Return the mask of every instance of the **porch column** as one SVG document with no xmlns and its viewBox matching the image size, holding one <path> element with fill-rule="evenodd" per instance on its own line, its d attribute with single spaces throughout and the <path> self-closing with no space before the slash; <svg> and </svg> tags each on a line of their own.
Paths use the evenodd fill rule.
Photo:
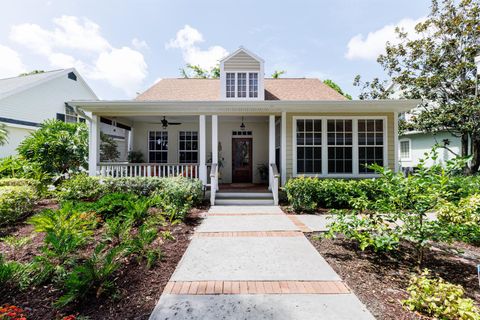
<svg viewBox="0 0 480 320">
<path fill-rule="evenodd" d="M 287 153 L 286 149 L 287 145 L 287 131 L 286 133 L 287 121 L 286 112 L 282 112 L 281 119 L 281 147 L 280 151 L 281 155 L 281 162 L 280 160 L 281 166 L 280 170 L 281 178 L 281 185 L 284 186 L 286 182 L 286 177 Z"/>
<path fill-rule="evenodd" d="M 270 165 L 275 163 L 275 116 L 270 114 L 269 119 L 269 144 L 268 148 L 269 152 L 269 189 L 273 188 L 272 187 L 273 173 L 272 169 Z"/>
<path fill-rule="evenodd" d="M 206 185 L 208 180 L 207 179 L 206 156 L 206 116 L 204 115 L 200 115 L 199 118 L 199 177 L 203 185 Z"/>
<path fill-rule="evenodd" d="M 218 115 L 212 115 L 212 165 L 213 163 L 217 164 L 217 172 L 218 170 Z M 217 191 L 218 189 L 218 180 L 217 182 Z"/>
<path fill-rule="evenodd" d="M 89 170 L 89 176 L 97 176 L 97 165 L 99 161 L 99 143 L 100 139 L 99 120 L 98 116 L 92 114 L 91 119 L 89 123 L 89 158 L 88 162 Z"/>
</svg>

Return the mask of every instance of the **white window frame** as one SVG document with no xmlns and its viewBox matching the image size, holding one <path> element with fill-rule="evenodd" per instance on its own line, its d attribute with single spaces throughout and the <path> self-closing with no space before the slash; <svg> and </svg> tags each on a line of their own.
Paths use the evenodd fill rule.
<svg viewBox="0 0 480 320">
<path fill-rule="evenodd" d="M 169 149 L 168 151 L 169 139 L 169 134 L 167 130 L 150 130 L 149 129 L 147 138 L 148 150 L 148 163 L 160 163 L 158 164 L 164 163 L 168 163 Z M 150 147 L 150 133 L 153 132 L 166 132 L 167 134 L 167 150 L 151 150 Z M 165 152 L 167 155 L 167 161 L 165 162 L 152 162 L 150 158 L 150 152 Z"/>
<path fill-rule="evenodd" d="M 374 120 L 379 119 L 383 119 L 384 141 L 384 149 L 383 151 L 384 167 L 388 168 L 388 130 L 387 132 L 388 124 L 388 116 L 292 116 L 292 143 L 293 173 L 293 177 L 304 176 L 327 178 L 367 178 L 378 177 L 379 175 L 375 173 L 359 173 L 358 140 L 358 119 L 370 119 Z M 297 128 L 296 123 L 297 119 L 322 119 L 322 172 L 319 174 L 309 174 L 297 173 L 297 147 L 296 138 Z M 328 173 L 328 159 L 327 122 L 328 119 L 348 120 L 352 120 L 352 173 L 343 173 L 339 174 L 333 173 Z"/>
<path fill-rule="evenodd" d="M 411 143 L 411 139 L 404 138 L 399 140 L 398 149 L 400 161 L 412 161 L 412 152 Z M 409 157 L 408 158 L 404 158 L 402 157 L 401 146 L 402 142 L 407 142 L 408 144 Z"/>
<path fill-rule="evenodd" d="M 64 122 L 67 123 L 77 123 L 81 121 L 79 120 L 84 118 L 82 117 L 80 117 L 78 113 L 76 113 L 74 108 L 68 105 L 65 105 L 65 118 Z M 75 119 L 75 121 L 69 121 L 66 119 L 71 119 L 71 120 Z M 72 112 L 74 114 L 69 114 L 68 112 Z"/>
<path fill-rule="evenodd" d="M 382 120 L 383 123 L 382 128 L 382 135 L 383 133 L 382 140 L 382 144 L 377 144 L 376 141 L 376 134 L 378 133 L 375 128 L 373 132 L 374 134 L 375 144 L 371 145 L 364 143 L 366 144 L 361 145 L 358 143 L 357 149 L 360 147 L 368 148 L 371 147 L 377 148 L 375 147 L 382 147 L 384 152 L 383 153 L 383 159 L 381 160 L 385 161 L 385 149 L 388 145 L 387 142 L 384 137 L 385 137 L 385 120 L 379 119 L 357 119 L 357 140 L 358 138 L 358 120 Z M 364 175 L 369 173 L 359 173 L 360 175 Z M 369 133 L 369 131 L 365 131 L 365 133 Z M 376 123 L 374 126 L 376 128 Z M 367 130 L 367 127 L 364 129 Z M 360 160 L 359 155 L 358 158 Z M 365 125 L 368 126 L 368 124 Z M 368 140 L 364 141 L 367 142 L 367 141 Z"/>
<path fill-rule="evenodd" d="M 240 101 L 253 100 L 257 100 L 261 97 L 260 92 L 261 88 L 260 83 L 260 70 L 225 70 L 225 80 L 223 84 L 222 82 L 223 89 L 225 93 L 225 99 L 231 101 Z M 238 73 L 246 73 L 246 97 L 238 97 Z M 249 97 L 249 92 L 250 88 L 249 83 L 249 73 L 257 73 L 257 97 Z M 227 73 L 235 73 L 234 86 L 234 97 L 227 97 Z"/>
<path fill-rule="evenodd" d="M 183 164 L 198 164 L 199 162 L 199 132 L 196 130 L 182 130 L 178 132 L 178 163 Z M 181 149 L 180 145 L 181 141 L 180 136 L 182 132 L 185 133 L 194 133 L 194 131 L 197 135 L 197 148 L 198 149 L 194 150 Z M 191 153 L 196 152 L 197 154 L 197 162 L 181 162 L 181 158 L 180 153 L 183 152 L 189 152 Z M 191 140 L 189 141 L 193 141 L 195 140 Z"/>
</svg>

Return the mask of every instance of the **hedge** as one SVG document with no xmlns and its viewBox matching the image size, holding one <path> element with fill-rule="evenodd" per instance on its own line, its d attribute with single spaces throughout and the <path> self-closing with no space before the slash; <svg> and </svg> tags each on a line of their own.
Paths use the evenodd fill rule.
<svg viewBox="0 0 480 320">
<path fill-rule="evenodd" d="M 13 223 L 19 220 L 27 214 L 31 212 L 35 203 L 37 197 L 35 189 L 30 186 L 21 185 L 19 186 L 4 186 L 0 187 L 0 227 L 10 223 Z"/>
</svg>

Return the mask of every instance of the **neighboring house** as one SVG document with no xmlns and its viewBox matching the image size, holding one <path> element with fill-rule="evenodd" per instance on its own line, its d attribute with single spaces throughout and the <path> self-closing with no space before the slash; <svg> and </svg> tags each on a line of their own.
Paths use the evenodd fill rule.
<svg viewBox="0 0 480 320">
<path fill-rule="evenodd" d="M 350 101 L 317 79 L 294 78 L 264 79 L 264 60 L 242 47 L 220 61 L 220 79 L 163 79 L 132 101 L 74 101 L 68 102 L 90 113 L 90 149 L 89 170 L 91 175 L 126 176 L 160 176 L 181 174 L 190 177 L 199 177 L 204 185 L 211 187 L 211 202 L 219 204 L 221 191 L 231 188 L 230 184 L 245 185 L 265 183 L 272 192 L 274 204 L 278 202 L 278 184 L 284 185 L 287 179 L 298 176 L 353 178 L 373 177 L 373 172 L 364 165 L 375 163 L 394 169 L 398 168 L 397 113 L 407 111 L 416 106 L 418 101 L 403 100 Z M 142 152 L 146 164 L 106 164 L 99 162 L 99 117 L 113 119 L 132 128 L 132 150 Z M 261 167 L 268 172 L 265 181 Z"/>
<path fill-rule="evenodd" d="M 97 100 L 97 97 L 80 75 L 74 68 L 70 69 L 57 70 L 3 79 L 0 79 L 0 123 L 4 123 L 8 131 L 8 141 L 6 145 L 0 147 L 0 158 L 17 154 L 16 149 L 23 139 L 39 127 L 41 123 L 48 119 L 57 119 L 68 122 L 86 121 L 76 113 L 74 107 L 66 103 L 71 100 Z M 122 157 L 126 160 L 126 143 L 129 130 L 102 123 L 101 130 L 114 137 L 117 141 Z"/>
</svg>

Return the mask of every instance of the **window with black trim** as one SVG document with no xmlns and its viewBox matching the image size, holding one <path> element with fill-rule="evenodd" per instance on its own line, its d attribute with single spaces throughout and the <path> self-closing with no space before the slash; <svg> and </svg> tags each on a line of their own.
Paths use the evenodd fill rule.
<svg viewBox="0 0 480 320">
<path fill-rule="evenodd" d="M 296 134 L 297 156 L 297 173 L 304 174 L 308 173 L 311 174 L 320 174 L 322 170 L 322 120 L 310 119 L 298 119 L 296 122 Z"/>
<path fill-rule="evenodd" d="M 149 134 L 149 163 L 168 163 L 168 131 L 150 131 Z"/>
<path fill-rule="evenodd" d="M 68 123 L 76 123 L 82 120 L 84 118 L 79 117 L 79 116 L 75 111 L 73 107 L 67 104 L 65 106 L 65 119 L 64 121 Z"/>
<path fill-rule="evenodd" d="M 180 131 L 179 136 L 179 163 L 198 163 L 198 132 L 194 131 Z"/>
<path fill-rule="evenodd" d="M 327 133 L 328 155 L 328 173 L 352 173 L 353 165 L 352 151 L 353 147 L 353 121 L 350 119 L 327 119 Z"/>
<path fill-rule="evenodd" d="M 359 173 L 362 174 L 375 172 L 374 170 L 367 167 L 373 164 L 384 165 L 384 124 L 382 119 L 358 119 L 358 140 L 359 162 Z"/>
</svg>

